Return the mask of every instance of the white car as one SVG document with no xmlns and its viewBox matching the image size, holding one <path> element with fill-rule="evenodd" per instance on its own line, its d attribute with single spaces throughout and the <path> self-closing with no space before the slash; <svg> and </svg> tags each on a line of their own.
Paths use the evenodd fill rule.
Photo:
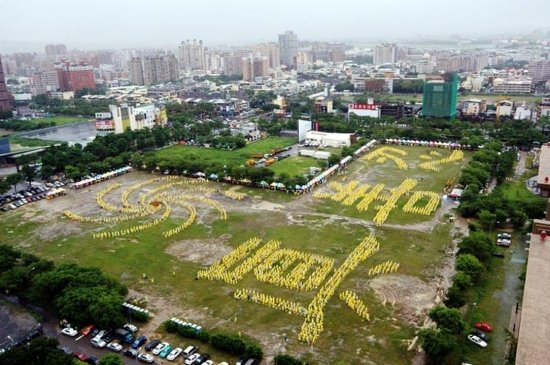
<svg viewBox="0 0 550 365">
<path fill-rule="evenodd" d="M 195 360 L 199 357 L 200 357 L 200 354 L 196 353 L 195 353 L 191 355 L 185 360 L 185 363 L 186 365 L 190 365 L 194 364 Z"/>
<path fill-rule="evenodd" d="M 131 324 L 126 324 L 122 327 L 125 329 L 133 333 L 137 332 L 138 330 L 138 329 L 135 325 Z"/>
<path fill-rule="evenodd" d="M 214 365 L 214 362 L 212 360 L 208 360 L 203 363 L 200 365 Z"/>
<path fill-rule="evenodd" d="M 154 362 L 154 358 L 152 355 L 145 353 L 140 353 L 137 358 L 138 360 L 146 363 L 151 364 Z"/>
<path fill-rule="evenodd" d="M 163 342 L 159 344 L 152 350 L 152 353 L 155 355 L 159 355 L 160 352 L 167 346 L 169 346 L 169 343 L 165 342 Z"/>
<path fill-rule="evenodd" d="M 101 349 L 107 346 L 107 343 L 103 340 L 99 338 L 95 337 L 90 341 L 92 346 L 97 348 Z"/>
<path fill-rule="evenodd" d="M 222 362 L 217 365 L 230 365 L 226 362 Z"/>
<path fill-rule="evenodd" d="M 504 239 L 511 240 L 512 236 L 510 234 L 506 233 L 501 233 L 497 235 L 497 238 L 500 239 Z"/>
<path fill-rule="evenodd" d="M 168 355 L 166 358 L 167 358 L 167 360 L 171 361 L 175 360 L 178 356 L 180 356 L 183 351 L 183 349 L 178 347 L 178 348 L 173 349 Z"/>
<path fill-rule="evenodd" d="M 77 335 L 78 333 L 78 331 L 77 330 L 70 327 L 66 327 L 61 330 L 61 333 L 70 337 L 73 337 Z"/>
<path fill-rule="evenodd" d="M 475 335 L 467 335 L 468 339 L 472 342 L 483 348 L 485 348 L 487 347 L 487 343 L 477 336 Z"/>
<path fill-rule="evenodd" d="M 120 352 L 122 350 L 123 346 L 117 342 L 111 342 L 106 346 L 107 348 L 108 349 L 115 352 Z"/>
</svg>

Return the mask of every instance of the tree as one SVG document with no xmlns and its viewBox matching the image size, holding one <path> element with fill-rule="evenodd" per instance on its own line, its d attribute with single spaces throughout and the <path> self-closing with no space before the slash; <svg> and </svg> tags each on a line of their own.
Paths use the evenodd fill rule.
<svg viewBox="0 0 550 365">
<path fill-rule="evenodd" d="M 457 344 L 455 339 L 448 331 L 429 328 L 420 330 L 418 334 L 422 344 L 422 346 L 428 357 L 429 363 L 434 364 L 441 364 L 446 356 L 453 351 Z"/>
<path fill-rule="evenodd" d="M 293 357 L 289 355 L 276 355 L 274 359 L 274 364 L 277 365 L 302 365 L 303 363 L 302 361 Z"/>
<path fill-rule="evenodd" d="M 448 289 L 445 301 L 445 303 L 448 307 L 457 308 L 462 307 L 465 303 L 465 301 L 464 296 L 465 298 L 464 290 L 454 283 L 453 284 L 452 286 Z"/>
<path fill-rule="evenodd" d="M 468 236 L 462 239 L 462 240 L 459 244 L 459 253 L 464 254 L 471 254 L 478 258 L 480 261 L 484 262 L 488 260 L 492 253 L 493 249 L 493 244 L 491 240 L 487 235 L 482 232 L 473 232 Z"/>
<path fill-rule="evenodd" d="M 479 261 L 477 257 L 471 254 L 459 254 L 456 260 L 456 269 L 463 272 L 469 276 L 474 282 L 478 281 L 485 270 L 483 264 Z"/>
<path fill-rule="evenodd" d="M 453 278 L 453 284 L 460 288 L 462 290 L 464 290 L 469 287 L 473 284 L 471 276 L 461 271 L 458 271 Z"/>
<path fill-rule="evenodd" d="M 99 365 L 124 365 L 124 363 L 120 356 L 119 356 L 116 354 L 111 353 L 106 355 L 100 360 Z"/>
<path fill-rule="evenodd" d="M 99 327 L 104 328 L 113 328 L 121 325 L 124 319 L 122 315 L 121 310 L 123 299 L 121 295 L 104 287 L 92 287 L 90 288 L 82 287 L 66 290 L 55 302 L 55 308 L 61 317 L 70 319 L 72 323 L 81 326 L 93 322 Z"/>
<path fill-rule="evenodd" d="M 14 188 L 14 192 L 17 192 L 17 184 L 23 180 L 23 176 L 22 175 L 18 173 L 13 173 L 15 174 L 8 175 L 6 179 L 6 182 Z"/>
<path fill-rule="evenodd" d="M 496 214 L 489 212 L 491 211 L 485 210 L 481 210 L 478 214 L 478 219 L 481 226 L 486 230 L 491 230 L 495 225 L 497 221 L 497 218 Z"/>
<path fill-rule="evenodd" d="M 22 174 L 28 183 L 29 183 L 29 187 L 31 186 L 32 180 L 33 182 L 37 175 L 36 170 L 36 168 L 27 164 L 24 164 L 22 168 Z"/>
<path fill-rule="evenodd" d="M 429 317 L 436 322 L 439 329 L 443 330 L 447 330 L 452 333 L 459 334 L 465 329 L 466 325 L 463 320 L 461 312 L 455 308 L 448 308 L 444 306 L 440 305 L 431 309 L 429 313 Z"/>
<path fill-rule="evenodd" d="M 71 165 L 67 165 L 66 167 L 65 165 L 65 173 L 68 178 L 73 179 L 79 179 L 82 175 L 82 173 L 79 168 Z"/>
<path fill-rule="evenodd" d="M 10 184 L 4 179 L 0 179 L 0 195 L 1 195 L 7 192 L 10 188 Z"/>
</svg>

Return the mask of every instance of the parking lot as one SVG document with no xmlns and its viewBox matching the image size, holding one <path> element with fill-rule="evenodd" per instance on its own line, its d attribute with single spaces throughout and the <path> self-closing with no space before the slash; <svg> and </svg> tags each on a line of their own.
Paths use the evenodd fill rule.
<svg viewBox="0 0 550 365">
<path fill-rule="evenodd" d="M 24 337 L 29 331 L 38 326 L 38 323 L 28 312 L 14 304 L 1 300 L 0 301 L 0 348 L 4 348 L 15 344 L 20 339 Z"/>
</svg>

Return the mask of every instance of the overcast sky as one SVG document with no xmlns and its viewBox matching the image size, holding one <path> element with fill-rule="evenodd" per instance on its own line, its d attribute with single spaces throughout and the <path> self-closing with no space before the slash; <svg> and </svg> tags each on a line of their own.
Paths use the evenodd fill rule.
<svg viewBox="0 0 550 365">
<path fill-rule="evenodd" d="M 276 41 L 279 33 L 289 29 L 298 34 L 299 39 L 316 40 L 384 39 L 426 37 L 440 38 L 455 34 L 483 37 L 504 33 L 523 33 L 538 29 L 547 31 L 549 27 L 550 0 L 526 0 L 522 1 L 500 0 L 269 0 L 80 0 L 1 0 L 0 41 L 30 42 L 28 44 L 64 43 L 69 46 L 87 49 L 121 47 L 174 47 L 182 40 L 195 38 L 204 40 L 207 45 L 240 45 L 263 41 Z"/>
</svg>

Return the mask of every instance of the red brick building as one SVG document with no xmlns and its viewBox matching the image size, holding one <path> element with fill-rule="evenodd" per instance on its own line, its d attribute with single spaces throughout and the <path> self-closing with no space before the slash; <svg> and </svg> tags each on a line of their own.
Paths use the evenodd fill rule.
<svg viewBox="0 0 550 365">
<path fill-rule="evenodd" d="M 12 110 L 11 106 L 10 97 L 9 93 L 8 93 L 7 89 L 3 72 L 2 63 L 0 57 L 0 112 L 8 112 Z"/>
<path fill-rule="evenodd" d="M 66 62 L 64 63 L 56 64 L 56 68 L 58 73 L 59 83 L 61 91 L 71 91 L 75 92 L 84 88 L 92 89 L 96 88 L 93 71 L 93 66 L 84 64 L 71 64 Z"/>
</svg>

